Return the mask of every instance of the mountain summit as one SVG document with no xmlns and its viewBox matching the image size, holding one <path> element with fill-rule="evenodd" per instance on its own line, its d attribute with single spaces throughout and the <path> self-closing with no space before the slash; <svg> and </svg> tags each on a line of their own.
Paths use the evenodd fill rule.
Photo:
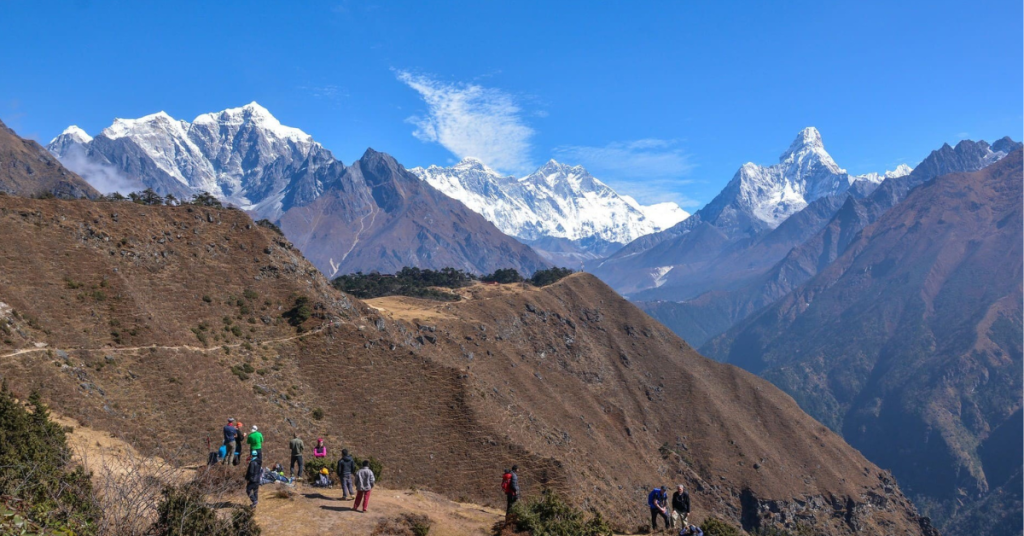
<svg viewBox="0 0 1024 536">
<path fill-rule="evenodd" d="M 76 127 L 70 127 L 47 146 L 50 151 L 87 180 L 112 185 L 104 190 L 151 188 L 160 194 L 186 198 L 203 191 L 248 212 L 255 219 L 267 219 L 277 224 L 325 274 L 332 275 L 360 271 L 395 271 L 407 265 L 435 269 L 454 267 L 476 273 L 511 267 L 528 274 L 547 265 L 532 249 L 503 234 L 482 217 L 413 176 L 389 155 L 371 149 L 349 168 L 302 130 L 284 125 L 262 106 L 254 102 L 244 106 L 200 115 L 189 123 L 161 112 L 134 119 L 117 119 L 93 139 Z"/>
<path fill-rule="evenodd" d="M 462 202 L 494 224 L 504 232 L 532 245 L 553 262 L 572 263 L 602 256 L 639 237 L 670 227 L 690 215 L 673 203 L 643 206 L 630 197 L 621 195 L 593 176 L 583 166 L 573 166 L 550 160 L 531 174 L 521 178 L 502 175 L 475 158 L 467 158 L 451 167 L 414 168 L 410 171 L 445 194 Z"/>
</svg>

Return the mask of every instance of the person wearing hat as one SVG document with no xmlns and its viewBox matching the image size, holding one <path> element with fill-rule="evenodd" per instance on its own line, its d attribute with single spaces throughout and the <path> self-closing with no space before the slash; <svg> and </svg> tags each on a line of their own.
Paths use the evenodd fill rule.
<svg viewBox="0 0 1024 536">
<path fill-rule="evenodd" d="M 246 482 L 246 493 L 251 501 L 253 509 L 257 506 L 258 500 L 258 494 L 262 476 L 262 472 L 261 463 L 258 457 L 258 451 L 252 450 L 250 459 L 245 476 Z"/>
<path fill-rule="evenodd" d="M 237 428 L 235 426 L 235 418 L 229 418 L 227 425 L 224 426 L 223 431 L 225 455 L 222 462 L 225 465 L 230 464 L 232 458 L 235 451 L 236 439 L 238 432 Z"/>
<path fill-rule="evenodd" d="M 262 447 L 264 439 L 262 434 L 256 425 L 253 425 L 249 434 L 246 440 L 250 448 L 253 452 L 253 456 L 257 459 L 261 467 L 262 465 Z"/>
</svg>

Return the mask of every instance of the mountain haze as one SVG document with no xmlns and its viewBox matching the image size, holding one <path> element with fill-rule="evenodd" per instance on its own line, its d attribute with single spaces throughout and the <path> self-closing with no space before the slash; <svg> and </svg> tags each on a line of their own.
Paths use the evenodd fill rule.
<svg viewBox="0 0 1024 536">
<path fill-rule="evenodd" d="M 57 160 L 35 141 L 23 139 L 0 121 L 0 192 L 14 195 L 29 196 L 41 194 L 52 194 L 59 197 L 95 197 L 100 194 L 84 180 L 61 165 Z"/>
</svg>

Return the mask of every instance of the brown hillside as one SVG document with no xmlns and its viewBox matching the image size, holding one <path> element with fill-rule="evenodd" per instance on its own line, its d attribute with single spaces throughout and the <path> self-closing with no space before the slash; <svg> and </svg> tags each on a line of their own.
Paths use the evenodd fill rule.
<svg viewBox="0 0 1024 536">
<path fill-rule="evenodd" d="M 645 495 L 651 485 L 685 482 L 693 492 L 698 520 L 711 513 L 751 528 L 767 523 L 809 523 L 820 533 L 924 534 L 929 530 L 890 478 L 767 382 L 739 369 L 707 360 L 593 277 L 579 274 L 542 290 L 479 285 L 466 290 L 471 299 L 454 304 L 387 299 L 364 304 L 338 292 L 280 236 L 237 211 L 0 197 L 0 313 L 7 321 L 0 333 L 0 371 L 16 391 L 39 389 L 59 411 L 93 427 L 125 435 L 141 451 L 192 464 L 205 458 L 207 436 L 215 443 L 227 416 L 260 426 L 267 436 L 266 457 L 285 462 L 286 440 L 295 429 L 308 439 L 323 435 L 335 454 L 342 445 L 385 462 L 384 485 L 395 490 L 413 486 L 486 504 L 500 503 L 500 469 L 519 463 L 525 492 L 532 495 L 548 484 L 572 495 L 580 505 L 597 507 L 620 526 L 632 528 L 645 521 Z M 285 319 L 298 296 L 308 297 L 313 307 L 302 336 Z"/>
<path fill-rule="evenodd" d="M 63 167 L 58 160 L 35 141 L 22 139 L 10 128 L 0 121 L 0 191 L 15 195 L 30 196 L 47 193 L 60 197 L 70 198 L 85 197 L 94 198 L 100 194 L 82 178 Z"/>
<path fill-rule="evenodd" d="M 911 191 L 906 199 L 863 230 L 837 260 L 805 284 L 704 347 L 710 355 L 760 373 L 797 398 L 807 411 L 843 434 L 857 448 L 898 475 L 905 487 L 952 527 L 988 525 L 990 534 L 1007 535 L 1021 533 L 1021 396 L 1024 353 L 1022 346 L 1022 293 L 1024 227 L 1022 223 L 1022 149 L 980 171 L 943 175 Z M 969 513 L 974 502 L 983 502 L 999 497 L 977 515 Z M 964 512 L 974 516 L 964 524 Z"/>
</svg>

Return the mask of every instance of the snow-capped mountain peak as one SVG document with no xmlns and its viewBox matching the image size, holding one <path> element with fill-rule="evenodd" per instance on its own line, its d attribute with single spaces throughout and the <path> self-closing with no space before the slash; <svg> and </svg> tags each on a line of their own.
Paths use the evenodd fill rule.
<svg viewBox="0 0 1024 536">
<path fill-rule="evenodd" d="M 532 173 L 522 178 L 503 176 L 476 159 L 467 158 L 452 167 L 415 168 L 410 171 L 447 195 L 461 201 L 493 223 L 504 232 L 528 242 L 554 238 L 589 243 L 605 247 L 609 244 L 624 244 L 636 238 L 674 225 L 689 215 L 673 202 L 644 207 L 628 196 L 622 196 L 594 177 L 582 166 L 574 166 L 550 160 Z"/>
<path fill-rule="evenodd" d="M 47 145 L 47 149 L 56 154 L 65 154 L 72 146 L 88 144 L 93 138 L 76 125 L 72 125 L 67 128 L 59 135 L 51 140 Z"/>
<path fill-rule="evenodd" d="M 218 112 L 202 114 L 194 119 L 192 125 L 208 125 L 212 124 L 222 126 L 239 127 L 247 122 L 277 138 L 307 143 L 312 143 L 312 137 L 298 128 L 284 126 L 265 108 L 254 101 L 242 107 L 228 109 Z"/>
<path fill-rule="evenodd" d="M 815 127 L 807 127 L 799 133 L 789 147 L 780 157 L 778 165 L 762 166 L 752 163 L 744 164 L 719 196 L 708 205 L 701 217 L 705 220 L 720 221 L 728 226 L 752 219 L 770 228 L 776 227 L 791 215 L 807 206 L 810 202 L 829 195 L 844 193 L 856 180 L 869 180 L 877 183 L 884 179 L 883 175 L 874 174 L 851 176 L 837 164 L 825 149 L 820 132 Z M 907 170 L 899 168 L 894 173 L 902 173 Z"/>
</svg>

